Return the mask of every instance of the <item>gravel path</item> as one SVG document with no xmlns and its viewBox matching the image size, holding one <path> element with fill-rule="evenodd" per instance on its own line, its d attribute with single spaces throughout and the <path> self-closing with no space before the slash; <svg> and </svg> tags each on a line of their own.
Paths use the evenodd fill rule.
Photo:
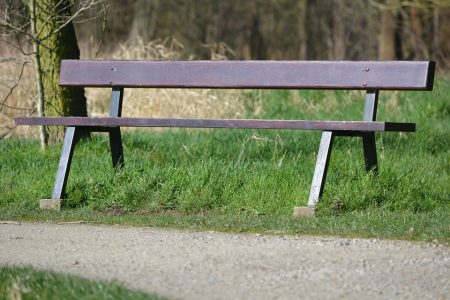
<svg viewBox="0 0 450 300">
<path fill-rule="evenodd" d="M 177 299 L 292 299 L 307 298 L 324 299 L 335 298 L 358 299 L 450 299 L 450 247 L 442 245 L 393 241 L 293 236 L 271 236 L 255 234 L 229 234 L 210 232 L 196 232 L 149 228 L 134 228 L 111 226 L 40 224 L 0 224 L 0 265 L 26 265 L 79 275 L 89 278 L 108 280 L 114 279 L 124 283 L 129 287 Z"/>
</svg>

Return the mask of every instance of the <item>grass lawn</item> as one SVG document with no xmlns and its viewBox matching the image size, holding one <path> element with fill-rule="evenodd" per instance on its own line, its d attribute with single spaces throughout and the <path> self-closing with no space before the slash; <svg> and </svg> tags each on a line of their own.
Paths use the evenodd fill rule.
<svg viewBox="0 0 450 300">
<path fill-rule="evenodd" d="M 160 297 L 145 294 L 140 292 L 132 291 L 115 282 L 101 282 L 84 279 L 74 276 L 52 272 L 36 270 L 28 267 L 0 267 L 0 300 L 25 299 L 64 299 L 68 300 L 73 299 L 124 299 L 136 299 L 141 300 L 165 299 Z"/>
<path fill-rule="evenodd" d="M 417 122 L 417 133 L 377 133 L 378 158 L 380 169 L 379 176 L 365 173 L 363 165 L 362 142 L 357 138 L 338 137 L 335 141 L 324 196 L 319 202 L 315 218 L 295 220 L 291 217 L 294 206 L 306 205 L 321 132 L 301 131 L 204 129 L 192 130 L 136 131 L 124 134 L 125 169 L 115 172 L 111 168 L 108 138 L 104 135 L 94 135 L 92 140 L 77 145 L 67 188 L 67 199 L 61 212 L 45 212 L 38 209 L 39 199 L 50 197 L 60 152 L 60 146 L 50 148 L 41 153 L 37 140 L 0 140 L 0 219 L 67 221 L 82 220 L 92 222 L 186 228 L 208 230 L 273 232 L 373 237 L 450 242 L 450 79 L 441 79 L 436 82 L 434 92 L 382 92 L 380 98 L 378 120 Z M 308 91 L 246 91 L 247 117 L 291 119 L 361 120 L 365 95 L 361 92 Z"/>
</svg>

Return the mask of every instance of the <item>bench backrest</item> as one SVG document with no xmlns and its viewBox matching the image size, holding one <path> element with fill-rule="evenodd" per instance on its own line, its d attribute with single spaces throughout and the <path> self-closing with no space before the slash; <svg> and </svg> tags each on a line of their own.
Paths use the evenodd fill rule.
<svg viewBox="0 0 450 300">
<path fill-rule="evenodd" d="M 100 87 L 193 88 L 251 88 L 284 89 L 337 89 L 372 90 L 432 90 L 434 77 L 435 62 L 429 61 L 388 61 L 384 62 L 370 61 L 359 61 L 355 62 L 345 61 L 99 61 L 77 60 L 63 60 L 61 66 L 60 85 L 67 86 Z"/>
</svg>

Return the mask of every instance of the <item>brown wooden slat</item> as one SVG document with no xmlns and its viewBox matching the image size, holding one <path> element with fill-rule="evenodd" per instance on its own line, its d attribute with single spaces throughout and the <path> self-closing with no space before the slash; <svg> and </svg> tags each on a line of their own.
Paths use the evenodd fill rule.
<svg viewBox="0 0 450 300">
<path fill-rule="evenodd" d="M 371 61 L 359 61 L 355 62 L 347 61 L 106 61 L 64 60 L 61 65 L 60 84 L 66 86 L 109 87 L 116 86 L 120 87 L 191 88 L 234 88 L 307 89 L 352 89 L 375 90 L 432 90 L 434 74 L 435 63 L 431 61 L 391 61 L 387 62 Z"/>
<path fill-rule="evenodd" d="M 342 131 L 394 131 L 415 132 L 415 123 L 410 123 L 375 122 L 359 121 L 315 121 L 293 120 L 263 120 L 255 119 L 251 120 L 245 119 L 184 119 L 162 118 L 131 118 L 123 117 L 119 118 L 111 117 L 96 118 L 84 117 L 20 117 L 16 118 L 16 125 L 51 125 L 102 127 L 112 127 L 116 126 L 131 127 L 177 127 L 200 128 L 240 128 L 263 129 L 292 129 L 315 130 Z"/>
</svg>

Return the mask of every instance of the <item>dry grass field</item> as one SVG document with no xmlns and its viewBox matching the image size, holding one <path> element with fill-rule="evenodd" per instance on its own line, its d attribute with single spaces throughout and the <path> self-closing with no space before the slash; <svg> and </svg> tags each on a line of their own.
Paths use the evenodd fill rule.
<svg viewBox="0 0 450 300">
<path fill-rule="evenodd" d="M 123 116 L 146 117 L 178 117 L 193 118 L 197 117 L 212 118 L 226 117 L 231 118 L 238 118 L 243 116 L 245 112 L 245 93 L 235 90 L 185 89 L 127 89 L 125 93 L 125 100 L 123 106 Z M 9 57 L 14 57 L 15 53 L 5 53 L 0 65 L 0 137 L 10 138 L 15 137 L 37 137 L 37 128 L 28 126 L 15 127 L 13 119 L 17 116 L 36 114 L 35 105 L 35 96 L 36 90 L 34 76 L 34 67 L 31 57 L 16 57 L 10 60 Z M 153 41 L 145 43 L 138 38 L 134 43 L 120 44 L 115 53 L 97 59 L 155 60 L 181 60 L 180 52 L 183 46 L 173 39 Z M 109 114 L 110 89 L 86 88 L 85 93 L 88 103 L 88 114 L 92 116 L 103 116 Z"/>
</svg>

